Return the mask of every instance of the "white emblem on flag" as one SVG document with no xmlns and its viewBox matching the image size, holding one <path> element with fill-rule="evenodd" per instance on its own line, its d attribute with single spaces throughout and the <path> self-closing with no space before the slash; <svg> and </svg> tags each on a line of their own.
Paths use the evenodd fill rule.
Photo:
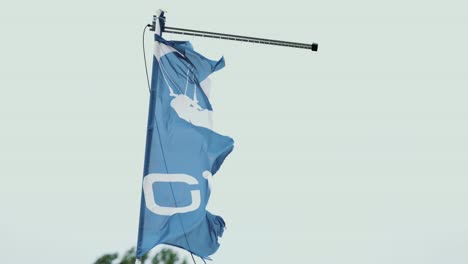
<svg viewBox="0 0 468 264">
<path fill-rule="evenodd" d="M 175 98 L 171 100 L 170 104 L 180 118 L 194 125 L 207 128 L 208 129 L 213 130 L 213 126 L 212 117 L 213 111 L 202 108 L 199 104 L 196 91 L 197 91 L 196 82 L 192 80 L 190 80 L 193 75 L 189 69 L 187 70 L 186 85 L 183 95 L 182 93 L 178 94 L 173 91 L 176 90 L 172 88 L 167 79 L 169 74 L 167 72 L 164 68 L 164 64 L 160 60 L 161 57 L 168 53 L 175 52 L 181 54 L 173 48 L 162 43 L 156 44 L 154 53 L 159 63 L 163 77 L 168 87 L 170 96 Z M 209 96 L 210 88 L 210 81 L 208 78 L 199 84 L 207 97 Z M 192 98 L 187 95 L 188 90 L 193 88 L 193 96 Z"/>
</svg>

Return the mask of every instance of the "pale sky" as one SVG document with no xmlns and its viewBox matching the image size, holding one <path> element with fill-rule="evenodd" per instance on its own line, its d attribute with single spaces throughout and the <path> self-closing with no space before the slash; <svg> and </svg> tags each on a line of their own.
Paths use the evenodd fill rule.
<svg viewBox="0 0 468 264">
<path fill-rule="evenodd" d="M 142 30 L 159 7 L 167 10 L 167 25 L 203 30 L 319 44 L 319 52 L 218 40 L 165 35 L 169 39 L 191 40 L 197 50 L 213 60 L 225 55 L 226 67 L 212 76 L 212 100 L 216 130 L 235 139 L 235 149 L 215 177 L 209 210 L 225 218 L 227 229 L 212 264 L 265 263 L 364 264 L 455 264 L 468 262 L 468 121 L 468 49 L 466 1 L 441 1 L 305 1 L 212 1 L 67 1 L 45 0 L 41 1 L 3 1 L 0 5 L 0 176 L 0 259 L 5 263 L 87 264 L 106 252 L 122 252 L 136 244 L 149 96 L 144 71 L 141 46 Z M 152 53 L 151 35 L 147 34 L 147 53 Z"/>
</svg>

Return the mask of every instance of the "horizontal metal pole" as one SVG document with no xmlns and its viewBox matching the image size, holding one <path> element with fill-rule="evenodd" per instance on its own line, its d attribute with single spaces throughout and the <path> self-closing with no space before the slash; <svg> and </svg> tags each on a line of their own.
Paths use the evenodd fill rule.
<svg viewBox="0 0 468 264">
<path fill-rule="evenodd" d="M 307 49 L 312 49 L 312 45 L 309 44 L 305 45 L 300 45 L 284 43 L 268 41 L 265 41 L 250 39 L 243 38 L 227 37 L 222 36 L 205 34 L 197 33 L 186 32 L 178 31 L 174 31 L 166 30 L 165 33 L 179 34 L 184 35 L 213 38 L 220 39 L 239 41 L 246 42 L 262 44 L 266 44 L 273 45 L 289 47 Z"/>
<path fill-rule="evenodd" d="M 261 38 L 245 36 L 229 34 L 213 32 L 196 30 L 191 29 L 187 29 L 170 27 L 166 27 L 166 29 L 179 31 L 189 32 L 207 34 L 212 35 L 216 35 L 228 37 L 232 37 L 239 38 L 257 40 L 275 42 L 294 44 L 306 45 L 310 46 L 310 44 L 304 43 L 291 42 L 287 41 L 276 40 Z"/>
<path fill-rule="evenodd" d="M 314 51 L 318 51 L 318 44 L 314 43 L 312 44 L 284 41 L 268 39 L 236 35 L 220 33 L 204 31 L 188 29 L 177 28 L 171 27 L 165 27 L 163 32 L 168 33 L 186 35 L 204 37 L 212 38 L 229 40 L 246 42 L 272 45 L 288 47 L 307 49 Z"/>
</svg>

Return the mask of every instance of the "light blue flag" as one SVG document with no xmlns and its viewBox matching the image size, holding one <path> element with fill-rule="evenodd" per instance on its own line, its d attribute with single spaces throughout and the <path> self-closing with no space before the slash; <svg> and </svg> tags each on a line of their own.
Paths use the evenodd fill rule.
<svg viewBox="0 0 468 264">
<path fill-rule="evenodd" d="M 219 248 L 218 237 L 222 236 L 225 226 L 224 219 L 205 210 L 210 196 L 212 176 L 216 173 L 226 157 L 233 150 L 233 140 L 212 131 L 212 107 L 209 100 L 209 81 L 207 77 L 212 73 L 224 67 L 224 59 L 212 61 L 194 51 L 189 42 L 163 40 L 159 35 L 155 35 L 155 47 L 153 60 L 152 87 L 150 101 L 146 148 L 137 251 L 137 259 L 158 244 L 166 244 L 185 249 L 205 260 Z"/>
</svg>

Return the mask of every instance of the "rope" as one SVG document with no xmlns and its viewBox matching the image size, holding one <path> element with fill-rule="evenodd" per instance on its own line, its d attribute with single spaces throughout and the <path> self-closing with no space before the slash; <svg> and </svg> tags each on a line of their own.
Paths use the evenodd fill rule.
<svg viewBox="0 0 468 264">
<path fill-rule="evenodd" d="M 149 24 L 147 24 L 144 28 L 143 33 L 142 44 L 143 50 L 143 54 L 145 70 L 147 82 L 149 92 L 151 93 L 151 88 L 150 84 L 148 71 L 147 68 L 147 63 L 145 49 L 145 36 L 146 30 L 147 28 L 153 26 Z"/>
</svg>

